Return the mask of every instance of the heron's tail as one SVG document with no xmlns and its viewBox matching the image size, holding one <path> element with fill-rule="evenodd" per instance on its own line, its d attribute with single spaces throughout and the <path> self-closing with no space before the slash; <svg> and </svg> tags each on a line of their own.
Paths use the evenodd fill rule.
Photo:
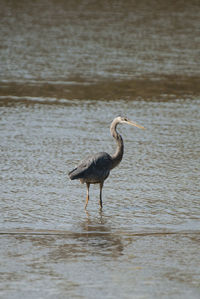
<svg viewBox="0 0 200 299">
<path fill-rule="evenodd" d="M 82 171 L 81 173 L 79 168 L 78 170 L 78 167 L 74 169 L 68 173 L 70 179 L 73 180 L 78 179 L 82 177 Z"/>
</svg>

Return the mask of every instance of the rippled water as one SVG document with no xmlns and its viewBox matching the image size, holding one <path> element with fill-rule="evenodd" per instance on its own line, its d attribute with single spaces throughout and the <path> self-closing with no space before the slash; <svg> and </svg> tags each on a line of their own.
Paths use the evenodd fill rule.
<svg viewBox="0 0 200 299">
<path fill-rule="evenodd" d="M 198 0 L 182 1 L 145 0 L 139 1 L 95 1 L 87 0 L 77 1 L 67 0 L 33 1 L 28 1 L 0 0 L 0 58 L 0 96 L 25 96 L 76 99 L 113 99 L 120 98 L 133 99 L 140 97 L 147 99 L 152 98 L 160 99 L 166 94 L 180 98 L 200 94 L 199 79 L 199 49 L 200 45 L 199 34 L 199 16 L 200 8 Z"/>
<path fill-rule="evenodd" d="M 0 59 L 0 149 L 1 153 L 0 166 L 1 171 L 0 216 L 0 298 L 115 298 L 200 298 L 199 246 L 200 224 L 199 196 L 200 116 L 198 11 L 199 5 L 195 0 L 188 2 L 137 1 L 47 1 L 2 1 L 0 3 Z M 89 206 L 85 213 L 86 186 L 77 181 L 70 181 L 67 174 L 80 160 L 89 154 L 100 151 L 115 152 L 115 143 L 110 135 L 109 128 L 112 119 L 119 114 L 126 116 L 144 126 L 146 131 L 123 125 L 119 126 L 125 145 L 125 153 L 121 165 L 112 171 L 103 188 L 103 211 L 99 211 L 98 199 L 99 185 L 91 185 Z"/>
<path fill-rule="evenodd" d="M 1 253 L 2 260 L 1 265 L 2 278 L 1 283 L 2 296 L 20 297 L 23 293 L 32 297 L 82 297 L 89 298 L 105 296 L 127 298 L 156 297 L 198 297 L 199 293 L 199 218 L 199 147 L 198 143 L 199 133 L 199 101 L 179 100 L 173 102 L 159 103 L 140 101 L 112 101 L 106 102 L 90 100 L 84 101 L 76 100 L 72 102 L 67 100 L 61 104 L 33 104 L 29 101 L 25 104 L 2 105 L 1 110 Z M 147 129 L 143 130 L 121 126 L 120 131 L 124 137 L 125 147 L 125 155 L 119 167 L 112 171 L 104 186 L 103 194 L 104 212 L 99 212 L 98 201 L 99 191 L 97 186 L 91 186 L 91 197 L 88 207 L 88 214 L 84 210 L 86 188 L 77 181 L 69 181 L 67 174 L 81 158 L 90 153 L 103 150 L 113 153 L 115 144 L 109 133 L 109 126 L 113 116 L 120 112 L 144 125 Z"/>
</svg>

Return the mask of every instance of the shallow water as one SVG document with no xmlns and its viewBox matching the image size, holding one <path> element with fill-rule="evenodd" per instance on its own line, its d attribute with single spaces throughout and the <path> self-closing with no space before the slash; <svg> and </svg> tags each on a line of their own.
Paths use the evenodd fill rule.
<svg viewBox="0 0 200 299">
<path fill-rule="evenodd" d="M 0 1 L 0 43 L 0 126 L 1 152 L 0 167 L 1 171 L 0 218 L 0 298 L 115 298 L 200 298 L 199 243 L 200 237 L 199 182 L 200 99 L 199 72 L 198 1 L 193 0 L 187 3 L 170 1 L 166 4 L 161 1 L 116 1 L 94 2 L 86 1 L 19 1 Z M 124 139 L 125 151 L 121 165 L 112 171 L 103 188 L 103 210 L 99 211 L 98 201 L 99 193 L 98 185 L 91 186 L 87 212 L 84 211 L 86 187 L 77 181 L 70 181 L 67 174 L 80 160 L 89 154 L 100 151 L 115 152 L 115 143 L 110 135 L 109 128 L 112 119 L 119 114 L 124 115 L 144 126 L 146 130 L 120 125 L 119 130 Z"/>
<path fill-rule="evenodd" d="M 157 297 L 190 298 L 199 298 L 199 221 L 199 148 L 198 144 L 199 132 L 199 101 L 179 100 L 172 102 L 159 103 L 140 101 L 111 101 L 107 102 L 88 100 L 66 101 L 62 104 L 32 104 L 30 100 L 25 104 L 2 105 L 1 110 L 1 246 L 1 293 L 3 297 L 19 297 L 23 295 L 35 298 L 53 297 L 100 298 L 105 295 L 109 298 L 153 298 Z M 103 195 L 104 210 L 99 212 L 98 201 L 99 191 L 97 186 L 91 186 L 91 196 L 88 206 L 88 214 L 84 210 L 86 188 L 77 181 L 69 181 L 67 174 L 81 158 L 90 153 L 105 150 L 112 154 L 115 145 L 109 133 L 109 123 L 119 111 L 145 126 L 146 130 L 123 126 L 120 131 L 124 137 L 125 147 L 125 154 L 120 166 L 112 171 L 104 186 Z"/>
</svg>

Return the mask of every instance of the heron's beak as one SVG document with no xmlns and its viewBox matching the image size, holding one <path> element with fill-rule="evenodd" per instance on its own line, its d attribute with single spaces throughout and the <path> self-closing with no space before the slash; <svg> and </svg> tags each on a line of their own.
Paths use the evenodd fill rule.
<svg viewBox="0 0 200 299">
<path fill-rule="evenodd" d="M 146 129 L 144 127 L 130 120 L 128 120 L 127 123 L 133 126 L 137 127 L 141 129 Z"/>
</svg>

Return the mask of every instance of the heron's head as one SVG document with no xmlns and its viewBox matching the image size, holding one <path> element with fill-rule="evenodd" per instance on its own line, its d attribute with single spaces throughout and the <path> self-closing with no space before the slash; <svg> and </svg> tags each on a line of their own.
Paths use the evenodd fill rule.
<svg viewBox="0 0 200 299">
<path fill-rule="evenodd" d="M 128 119 L 129 118 L 118 116 L 120 117 L 117 117 L 118 122 L 120 123 L 124 123 L 137 127 L 141 129 L 146 129 L 144 127 Z"/>
</svg>

